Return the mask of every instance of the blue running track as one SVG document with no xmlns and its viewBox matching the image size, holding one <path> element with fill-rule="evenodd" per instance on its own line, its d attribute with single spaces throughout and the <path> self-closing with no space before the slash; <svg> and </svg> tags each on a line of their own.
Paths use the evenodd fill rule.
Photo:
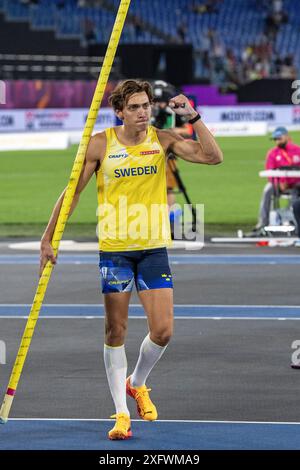
<svg viewBox="0 0 300 470">
<path fill-rule="evenodd" d="M 196 318 L 215 319 L 245 319 L 300 320 L 300 306 L 258 306 L 254 305 L 250 306 L 210 305 L 174 305 L 175 318 L 181 318 L 192 319 Z M 44 304 L 41 310 L 40 318 L 104 318 L 104 306 L 101 304 L 97 305 L 83 304 L 85 305 L 76 304 L 78 305 L 62 304 L 58 305 Z M 0 304 L 0 318 L 23 318 L 29 315 L 31 305 L 28 304 L 24 305 Z M 139 305 L 130 305 L 129 314 L 130 318 L 145 318 L 144 309 Z"/>
<path fill-rule="evenodd" d="M 9 420 L 8 424 L 0 426 L 0 450 L 36 450 L 40 449 L 75 450 L 137 450 L 141 449 L 154 450 L 191 450 L 277 450 L 300 449 L 300 423 L 282 423 L 220 422 L 167 421 L 147 422 L 133 420 L 132 425 L 133 437 L 125 441 L 109 441 L 106 436 L 108 431 L 113 425 L 113 421 L 55 420 Z"/>
</svg>

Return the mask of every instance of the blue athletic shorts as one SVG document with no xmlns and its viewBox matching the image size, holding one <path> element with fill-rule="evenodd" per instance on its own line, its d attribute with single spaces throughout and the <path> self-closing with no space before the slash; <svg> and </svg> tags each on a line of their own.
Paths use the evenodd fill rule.
<svg viewBox="0 0 300 470">
<path fill-rule="evenodd" d="M 113 252 L 100 251 L 100 259 L 99 266 L 102 277 L 102 293 L 125 292 L 131 292 L 135 283 L 137 291 L 144 290 L 166 288 L 173 288 L 172 277 L 169 265 L 167 252 L 166 248 L 157 248 L 151 249 L 133 251 Z"/>
</svg>

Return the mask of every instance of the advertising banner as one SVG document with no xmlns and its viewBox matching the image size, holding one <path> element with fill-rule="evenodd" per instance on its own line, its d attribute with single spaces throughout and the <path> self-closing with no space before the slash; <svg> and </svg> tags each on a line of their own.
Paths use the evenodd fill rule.
<svg viewBox="0 0 300 470">
<path fill-rule="evenodd" d="M 0 132 L 49 131 L 83 130 L 86 119 L 89 110 L 85 108 L 83 109 L 48 109 L 42 110 L 36 109 L 7 111 L 0 109 Z M 111 108 L 102 108 L 99 113 L 95 127 L 95 130 L 102 130 L 108 127 L 114 126 L 116 121 L 114 113 Z"/>
<path fill-rule="evenodd" d="M 215 123 L 220 122 L 224 123 L 237 122 L 265 122 L 269 125 L 284 125 L 295 124 L 297 119 L 300 124 L 300 107 L 291 105 L 283 106 L 284 105 L 277 106 L 269 105 L 267 106 L 199 106 L 198 110 L 203 117 L 204 122 L 211 122 Z"/>
</svg>

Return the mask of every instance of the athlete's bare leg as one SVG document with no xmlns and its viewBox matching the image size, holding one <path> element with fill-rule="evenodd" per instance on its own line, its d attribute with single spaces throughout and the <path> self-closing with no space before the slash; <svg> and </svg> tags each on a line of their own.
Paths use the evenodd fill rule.
<svg viewBox="0 0 300 470">
<path fill-rule="evenodd" d="M 125 293 L 112 293 L 104 295 L 105 309 L 106 310 L 105 327 L 104 362 L 109 386 L 116 410 L 117 418 L 124 420 L 127 428 L 130 428 L 129 412 L 126 401 L 126 390 L 127 362 L 124 342 L 127 330 L 128 308 L 130 297 L 130 291 Z M 108 436 L 112 439 L 119 439 L 115 435 L 118 431 L 118 420 L 115 426 L 110 432 Z"/>
<path fill-rule="evenodd" d="M 128 315 L 128 309 L 131 293 L 132 292 L 123 292 L 119 293 L 114 293 L 104 294 L 104 300 L 106 316 L 105 317 L 105 344 L 112 347 L 116 347 L 124 344 L 125 339 L 127 331 Z"/>
<path fill-rule="evenodd" d="M 173 289 L 169 288 L 161 288 L 163 289 L 144 290 L 139 292 L 139 296 L 147 315 L 149 330 L 150 333 L 144 339 L 141 345 L 140 350 L 139 357 L 132 375 L 128 378 L 127 385 L 127 390 L 129 394 L 135 398 L 138 406 L 138 412 L 143 419 L 150 420 L 156 420 L 158 415 L 156 407 L 150 399 L 146 385 L 146 381 L 151 371 L 165 351 L 173 332 Z"/>
<path fill-rule="evenodd" d="M 167 345 L 173 333 L 173 289 L 169 288 L 163 288 L 161 289 L 157 289 L 143 290 L 138 292 L 139 297 L 143 306 L 147 316 L 150 335 L 150 339 L 156 344 L 163 346 Z"/>
</svg>

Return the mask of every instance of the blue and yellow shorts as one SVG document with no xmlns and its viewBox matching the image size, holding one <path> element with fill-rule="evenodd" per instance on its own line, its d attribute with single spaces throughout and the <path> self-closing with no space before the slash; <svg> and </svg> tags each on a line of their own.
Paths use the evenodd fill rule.
<svg viewBox="0 0 300 470">
<path fill-rule="evenodd" d="M 113 252 L 100 251 L 100 259 L 99 266 L 102 277 L 102 293 L 125 292 L 131 292 L 135 283 L 137 291 L 144 290 L 166 288 L 173 288 L 172 277 L 169 265 L 167 252 L 166 248 L 157 248 L 151 249 L 133 251 Z"/>
</svg>

